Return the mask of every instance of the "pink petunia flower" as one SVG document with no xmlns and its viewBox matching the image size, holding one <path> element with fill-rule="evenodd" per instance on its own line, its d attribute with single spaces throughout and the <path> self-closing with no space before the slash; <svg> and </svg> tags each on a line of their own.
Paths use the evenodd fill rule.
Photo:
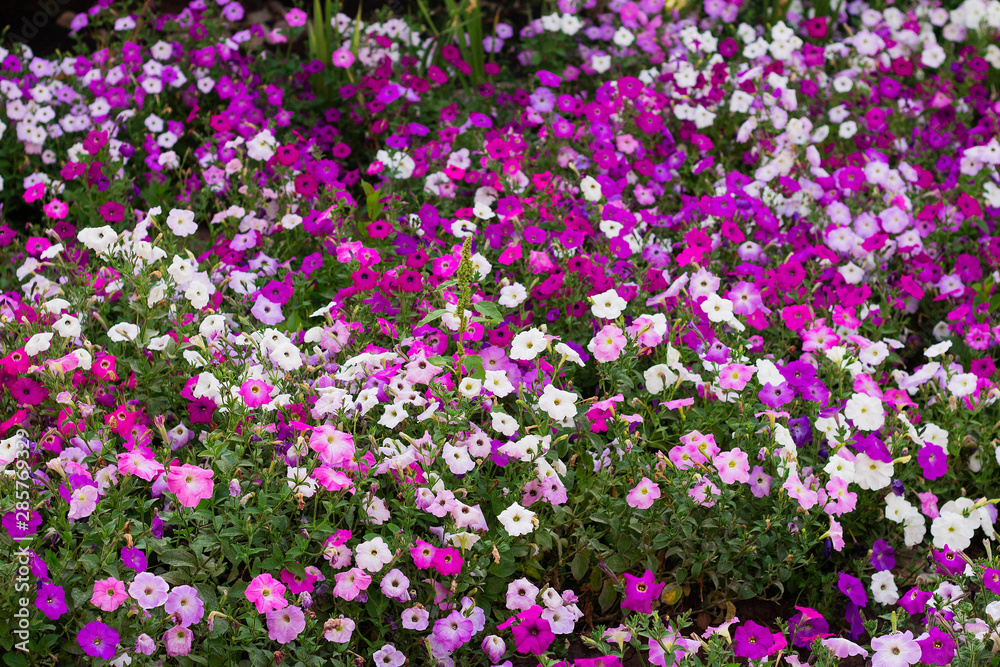
<svg viewBox="0 0 1000 667">
<path fill-rule="evenodd" d="M 275 579 L 269 573 L 263 573 L 252 580 L 245 593 L 248 600 L 256 606 L 258 613 L 265 613 L 270 611 L 283 609 L 288 603 L 283 596 L 286 589 L 285 585 Z"/>
<path fill-rule="evenodd" d="M 269 638 L 282 644 L 292 642 L 305 628 L 305 617 L 301 608 L 297 606 L 290 606 L 284 609 L 268 611 L 266 616 Z"/>
<path fill-rule="evenodd" d="M 750 468 L 748 456 L 738 448 L 732 450 L 718 453 L 715 457 L 713 462 L 723 482 L 727 484 L 740 483 L 750 483 Z"/>
<path fill-rule="evenodd" d="M 186 507 L 196 507 L 201 499 L 212 498 L 213 486 L 212 478 L 215 471 L 205 469 L 189 464 L 172 467 L 167 474 L 167 487 L 169 491 L 177 495 L 179 502 Z"/>
<path fill-rule="evenodd" d="M 174 614 L 180 620 L 179 625 L 186 627 L 196 624 L 201 621 L 204 614 L 204 602 L 199 598 L 197 589 L 187 585 L 181 585 L 171 590 L 164 605 L 164 610 L 169 614 Z"/>
<path fill-rule="evenodd" d="M 74 490 L 71 496 L 69 512 L 67 516 L 70 519 L 77 520 L 90 516 L 95 510 L 100 497 L 98 489 L 94 486 L 87 485 Z"/>
<path fill-rule="evenodd" d="M 628 505 L 634 508 L 641 509 L 647 509 L 653 505 L 655 500 L 661 496 L 661 492 L 659 486 L 654 482 L 646 477 L 643 477 L 639 483 L 627 494 L 626 500 Z"/>
<path fill-rule="evenodd" d="M 351 601 L 357 598 L 368 587 L 373 579 L 362 568 L 355 567 L 344 572 L 340 572 L 335 575 L 335 585 L 333 591 L 333 595 L 347 601 Z"/>
<path fill-rule="evenodd" d="M 167 599 L 169 586 L 163 578 L 148 572 L 142 572 L 136 575 L 128 590 L 130 596 L 135 599 L 140 607 L 147 610 L 156 608 L 164 604 Z"/>
<path fill-rule="evenodd" d="M 332 62 L 335 67 L 348 68 L 355 62 L 355 56 L 348 48 L 341 48 L 332 53 Z"/>
<path fill-rule="evenodd" d="M 614 325 L 605 325 L 590 342 L 587 349 L 594 354 L 595 358 L 601 362 L 610 362 L 616 360 L 627 343 L 627 339 L 619 328 Z"/>
<path fill-rule="evenodd" d="M 186 627 L 178 625 L 168 630 L 164 633 L 163 638 L 167 655 L 172 656 L 186 656 L 190 654 L 192 646 L 193 632 Z"/>
<path fill-rule="evenodd" d="M 742 391 L 753 375 L 755 368 L 737 363 L 730 363 L 721 369 L 719 376 L 719 384 L 722 388 L 737 391 Z"/>
<path fill-rule="evenodd" d="M 354 621 L 348 618 L 341 617 L 328 619 L 324 625 L 324 638 L 331 642 L 344 644 L 349 643 L 354 631 L 356 625 Z"/>
<path fill-rule="evenodd" d="M 352 435 L 338 430 L 328 425 L 322 425 L 313 429 L 309 442 L 310 448 L 317 452 L 324 463 L 335 468 L 344 465 L 352 459 L 355 453 L 355 447 Z"/>
<path fill-rule="evenodd" d="M 91 599 L 91 603 L 106 612 L 114 612 L 128 597 L 125 591 L 124 583 L 112 577 L 107 579 L 95 581 L 94 586 L 94 591 Z"/>
</svg>

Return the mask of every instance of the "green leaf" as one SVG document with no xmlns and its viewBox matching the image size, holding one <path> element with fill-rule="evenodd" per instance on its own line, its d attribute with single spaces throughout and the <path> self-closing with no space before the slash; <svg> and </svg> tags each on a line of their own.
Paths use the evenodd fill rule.
<svg viewBox="0 0 1000 667">
<path fill-rule="evenodd" d="M 307 579 L 308 577 L 303 565 L 297 562 L 293 562 L 285 566 L 291 573 L 302 579 Z"/>
<path fill-rule="evenodd" d="M 218 618 L 214 620 L 212 632 L 211 630 L 209 637 L 216 638 L 228 632 L 229 628 L 229 623 L 226 619 Z"/>
<path fill-rule="evenodd" d="M 99 561 L 96 554 L 88 554 L 78 558 L 78 562 L 82 564 L 88 573 L 93 573 L 99 568 Z"/>
<path fill-rule="evenodd" d="M 364 181 L 361 182 L 366 195 L 366 204 L 369 220 L 373 222 L 378 218 L 384 208 L 384 204 L 380 201 L 381 197 L 378 192 L 371 185 Z M 369 236 L 366 228 L 364 231 L 365 236 Z"/>
<path fill-rule="evenodd" d="M 590 564 L 589 559 L 581 553 L 577 553 L 572 560 L 570 564 L 571 573 L 577 581 L 582 580 L 586 574 Z"/>
<path fill-rule="evenodd" d="M 438 319 L 448 312 L 447 309 L 437 309 L 428 314 L 423 318 L 419 321 L 418 326 L 422 326 L 427 324 Z"/>
<path fill-rule="evenodd" d="M 495 304 L 490 301 L 485 300 L 473 304 L 473 307 L 484 316 L 496 323 L 502 322 L 504 318 Z"/>
<path fill-rule="evenodd" d="M 249 582 L 239 581 L 232 585 L 228 590 L 227 598 L 231 600 L 241 601 L 246 599 L 245 594 L 245 590 L 249 587 Z"/>
<path fill-rule="evenodd" d="M 598 599 L 602 612 L 607 611 L 614 603 L 617 597 L 617 593 L 614 586 L 610 580 L 606 580 Z"/>
<path fill-rule="evenodd" d="M 27 667 L 28 664 L 26 654 L 21 652 L 17 652 L 15 653 L 6 653 L 3 658 L 5 664 L 11 667 Z"/>
<path fill-rule="evenodd" d="M 617 574 L 624 572 L 627 568 L 626 564 L 619 554 L 615 554 L 606 560 L 606 566 Z"/>
<path fill-rule="evenodd" d="M 516 570 L 516 563 L 512 560 L 503 560 L 500 564 L 496 564 L 489 569 L 490 574 L 502 579 L 510 577 Z"/>
<path fill-rule="evenodd" d="M 160 575 L 166 582 L 172 586 L 187 584 L 190 582 L 191 578 L 190 574 L 181 570 L 172 570 L 165 572 Z"/>
<path fill-rule="evenodd" d="M 197 559 L 192 552 L 181 549 L 166 549 L 158 554 L 160 561 L 169 565 L 176 567 L 187 567 L 198 568 L 198 563 Z"/>
<path fill-rule="evenodd" d="M 482 358 L 477 355 L 471 355 L 464 357 L 463 362 L 466 368 L 466 371 L 470 373 L 472 377 L 478 380 L 485 380 L 485 370 L 483 364 Z"/>
</svg>

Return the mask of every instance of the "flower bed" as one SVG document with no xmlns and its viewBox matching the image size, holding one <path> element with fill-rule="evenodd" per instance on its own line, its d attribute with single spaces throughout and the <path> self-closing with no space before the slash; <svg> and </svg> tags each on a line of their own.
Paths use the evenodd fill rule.
<svg viewBox="0 0 1000 667">
<path fill-rule="evenodd" d="M 894 6 L 706 3 L 678 11 L 660 1 L 560 3 L 520 29 L 479 18 L 478 4 L 450 5 L 453 20 L 445 28 L 387 16 L 366 23 L 319 7 L 251 23 L 238 1 L 195 0 L 178 16 L 101 3 L 72 22 L 83 40 L 74 55 L 39 58 L 25 45 L 0 50 L 0 167 L 3 173 L 0 286 L 0 477 L 5 617 L 0 619 L 5 664 L 476 665 L 732 664 L 734 660 L 826 665 L 858 655 L 876 665 L 989 664 L 1000 645 L 1000 561 L 994 552 L 1000 468 L 997 350 L 1000 343 L 1000 190 L 998 1 Z M 734 601 L 782 598 L 795 615 L 765 624 L 737 617 Z M 592 658 L 565 657 L 581 634 Z"/>
</svg>

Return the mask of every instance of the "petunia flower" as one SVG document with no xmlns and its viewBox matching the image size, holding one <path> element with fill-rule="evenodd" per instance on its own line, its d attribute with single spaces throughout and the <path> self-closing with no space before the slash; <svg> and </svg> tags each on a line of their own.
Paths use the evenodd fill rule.
<svg viewBox="0 0 1000 667">
<path fill-rule="evenodd" d="M 120 635 L 112 628 L 99 621 L 92 621 L 84 626 L 77 634 L 77 641 L 83 651 L 90 657 L 97 657 L 107 660 L 114 658 Z"/>
<path fill-rule="evenodd" d="M 646 614 L 652 613 L 652 602 L 658 598 L 666 583 L 655 583 L 655 573 L 647 569 L 641 578 L 627 573 L 623 574 L 626 582 L 625 597 L 621 604 L 622 608 Z"/>
<path fill-rule="evenodd" d="M 871 642 L 871 647 L 874 652 L 872 656 L 872 667 L 908 667 L 920 662 L 922 653 L 921 647 L 914 639 L 912 632 L 907 631 L 902 633 L 896 633 L 889 635 L 873 638 Z"/>
<path fill-rule="evenodd" d="M 736 629 L 733 639 L 734 643 L 733 649 L 735 656 L 756 660 L 766 657 L 774 643 L 773 635 L 769 629 L 753 621 L 747 621 Z"/>
</svg>

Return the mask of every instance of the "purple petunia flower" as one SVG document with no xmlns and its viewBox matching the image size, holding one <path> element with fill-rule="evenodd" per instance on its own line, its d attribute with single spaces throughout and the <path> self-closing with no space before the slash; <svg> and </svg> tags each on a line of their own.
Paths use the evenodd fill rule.
<svg viewBox="0 0 1000 667">
<path fill-rule="evenodd" d="M 99 657 L 107 661 L 114 657 L 120 637 L 117 631 L 101 622 L 93 621 L 84 626 L 77 634 L 77 640 L 80 646 L 87 655 L 93 657 Z"/>
<path fill-rule="evenodd" d="M 867 594 L 861 580 L 851 575 L 844 573 L 839 574 L 838 586 L 839 590 L 849 598 L 851 602 L 860 607 L 866 607 L 868 600 Z"/>
<path fill-rule="evenodd" d="M 733 639 L 734 643 L 734 654 L 738 657 L 743 657 L 752 660 L 760 659 L 767 656 L 774 643 L 773 634 L 765 627 L 753 621 L 748 621 L 736 629 Z"/>
<path fill-rule="evenodd" d="M 879 539 L 873 545 L 872 554 L 870 560 L 873 567 L 878 571 L 892 570 L 896 563 L 893 549 L 885 540 Z"/>
<path fill-rule="evenodd" d="M 947 460 L 947 452 L 939 446 L 932 443 L 925 443 L 918 453 L 917 458 L 922 470 L 924 478 L 931 481 L 938 479 L 946 474 L 948 469 Z"/>
<path fill-rule="evenodd" d="M 131 569 L 139 573 L 144 572 L 147 567 L 147 560 L 144 552 L 136 548 L 131 549 L 123 547 L 120 553 L 122 561 L 124 567 Z"/>
<path fill-rule="evenodd" d="M 56 620 L 66 613 L 67 607 L 65 600 L 65 593 L 62 587 L 52 584 L 47 583 L 40 586 L 35 600 L 35 605 L 49 620 Z"/>
</svg>

